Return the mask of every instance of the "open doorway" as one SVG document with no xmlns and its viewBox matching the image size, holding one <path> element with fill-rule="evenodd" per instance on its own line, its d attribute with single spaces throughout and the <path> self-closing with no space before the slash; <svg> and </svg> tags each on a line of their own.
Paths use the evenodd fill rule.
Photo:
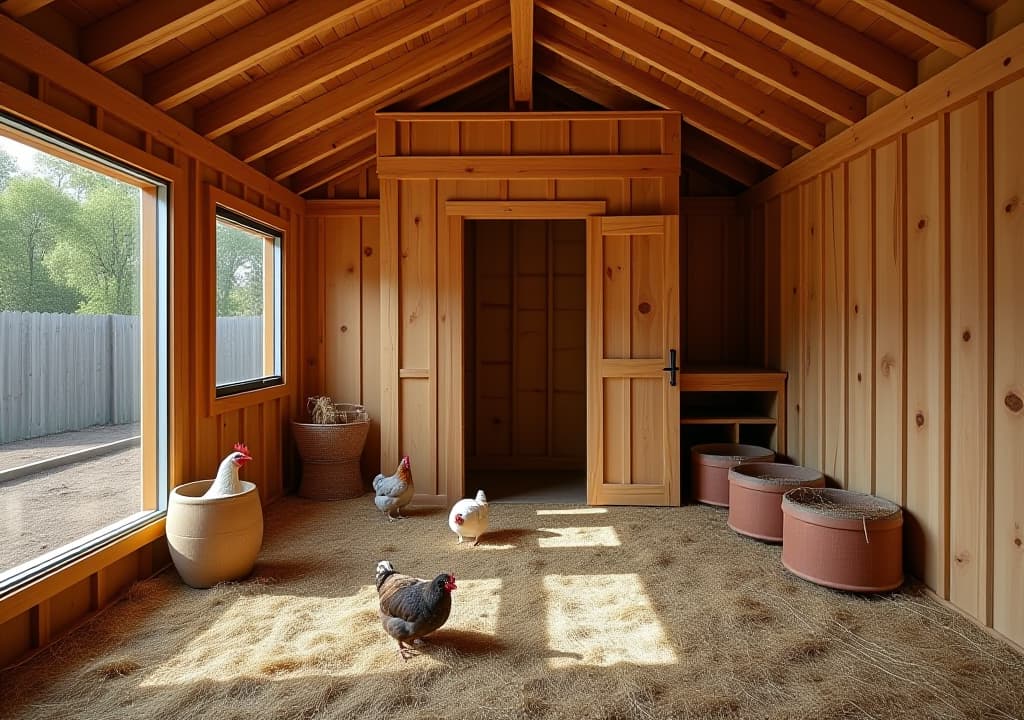
<svg viewBox="0 0 1024 720">
<path fill-rule="evenodd" d="M 468 220 L 465 225 L 465 341 L 464 372 L 466 472 L 465 489 L 468 496 L 483 488 L 492 502 L 586 503 L 586 223 L 582 220 Z"/>
</svg>

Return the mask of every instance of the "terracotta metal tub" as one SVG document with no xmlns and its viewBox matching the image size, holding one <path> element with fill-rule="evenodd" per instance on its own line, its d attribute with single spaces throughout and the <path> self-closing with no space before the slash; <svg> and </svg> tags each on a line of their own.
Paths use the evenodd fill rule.
<svg viewBox="0 0 1024 720">
<path fill-rule="evenodd" d="M 796 488 L 783 495 L 782 510 L 784 515 L 782 561 L 785 568 L 799 577 L 828 587 L 857 592 L 882 592 L 895 589 L 903 583 L 902 511 L 898 505 L 879 497 L 837 489 L 815 488 Z"/>
<path fill-rule="evenodd" d="M 728 471 L 729 483 L 729 507 L 728 526 L 738 533 L 764 541 L 780 543 L 783 539 L 783 525 L 782 500 L 784 493 L 798 487 L 825 487 L 824 475 L 819 471 L 797 465 L 778 463 L 759 463 L 739 464 Z"/>
<path fill-rule="evenodd" d="M 694 501 L 724 507 L 729 506 L 729 469 L 739 464 L 759 461 L 770 462 L 776 458 L 774 452 L 766 448 L 750 445 L 725 443 L 695 445 L 691 450 L 691 482 Z"/>
</svg>

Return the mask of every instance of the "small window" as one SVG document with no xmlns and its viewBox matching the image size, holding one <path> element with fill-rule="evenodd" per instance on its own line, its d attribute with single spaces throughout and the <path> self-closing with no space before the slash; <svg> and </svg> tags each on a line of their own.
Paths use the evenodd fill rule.
<svg viewBox="0 0 1024 720">
<path fill-rule="evenodd" d="M 218 206 L 216 213 L 216 397 L 282 384 L 281 339 L 281 232 L 232 210 Z"/>
</svg>

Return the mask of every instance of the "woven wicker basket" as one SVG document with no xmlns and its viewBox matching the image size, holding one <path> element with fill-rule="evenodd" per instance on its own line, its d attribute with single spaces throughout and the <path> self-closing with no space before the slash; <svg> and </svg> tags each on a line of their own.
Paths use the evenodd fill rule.
<svg viewBox="0 0 1024 720">
<path fill-rule="evenodd" d="M 363 406 L 349 406 L 341 412 L 350 413 L 361 420 L 335 424 L 322 424 L 291 422 L 297 449 L 303 461 L 303 470 L 299 493 L 303 497 L 320 500 L 342 499 L 357 497 L 363 493 L 360 458 L 369 430 L 369 422 Z"/>
</svg>

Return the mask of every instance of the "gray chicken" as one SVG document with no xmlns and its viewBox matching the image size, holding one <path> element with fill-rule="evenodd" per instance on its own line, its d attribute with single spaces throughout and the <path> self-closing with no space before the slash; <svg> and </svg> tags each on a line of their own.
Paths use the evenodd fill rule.
<svg viewBox="0 0 1024 720">
<path fill-rule="evenodd" d="M 422 644 L 422 637 L 440 628 L 448 619 L 451 608 L 451 592 L 457 588 L 454 575 L 442 573 L 429 581 L 397 573 L 389 560 L 379 561 L 376 570 L 376 584 L 380 600 L 379 611 L 382 624 L 387 633 L 398 642 L 400 656 L 404 659 L 409 659 L 410 643 Z"/>
<path fill-rule="evenodd" d="M 397 517 L 401 518 L 400 510 L 412 501 L 415 491 L 411 474 L 410 460 L 408 456 L 404 456 L 400 462 L 395 474 L 390 476 L 378 474 L 373 482 L 373 488 L 376 494 L 375 503 L 378 509 L 385 513 L 390 521 L 394 519 L 392 512 L 397 513 Z"/>
</svg>

